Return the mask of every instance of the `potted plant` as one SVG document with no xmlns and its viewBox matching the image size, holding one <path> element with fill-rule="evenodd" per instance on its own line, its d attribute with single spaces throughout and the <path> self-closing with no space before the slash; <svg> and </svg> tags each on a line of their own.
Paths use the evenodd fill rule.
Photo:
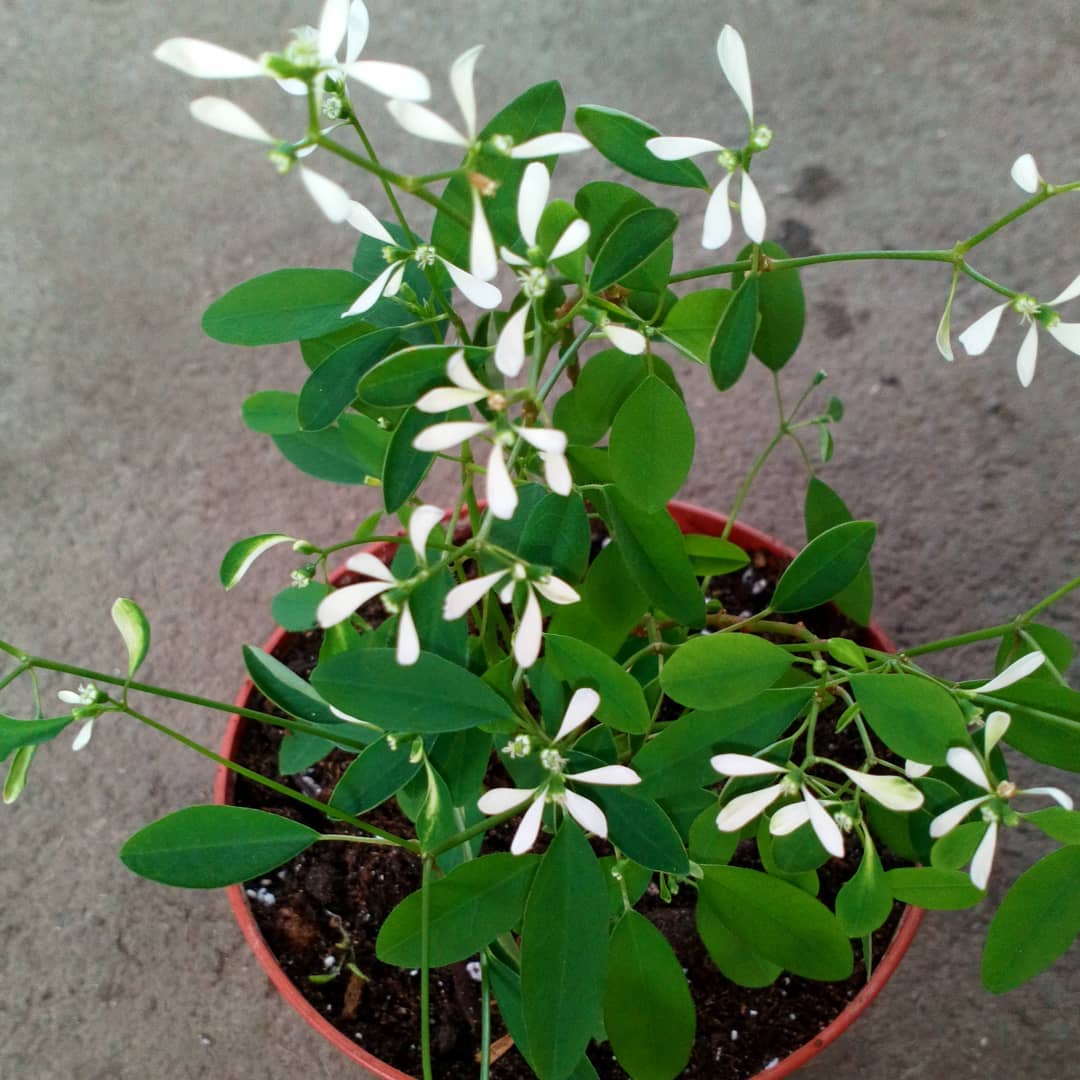
<svg viewBox="0 0 1080 1080">
<path fill-rule="evenodd" d="M 679 961 L 655 926 L 635 909 L 641 895 L 694 897 L 701 942 L 724 974 L 742 983 L 781 968 L 814 979 L 842 978 L 853 966 L 852 944 L 877 930 L 897 900 L 933 907 L 972 907 L 983 899 L 1000 830 L 1024 824 L 1062 845 L 1019 878 L 993 918 L 983 978 L 995 992 L 1017 985 L 1049 965 L 1074 938 L 1077 824 L 1068 794 L 1048 784 L 1020 790 L 1007 777 L 1002 744 L 1050 765 L 1076 769 L 1076 698 L 1062 678 L 1072 647 L 1037 617 L 1080 582 L 1069 582 L 1007 623 L 891 652 L 787 619 L 832 601 L 857 624 L 870 621 L 872 521 L 854 520 L 843 500 L 809 470 L 806 547 L 771 582 L 761 611 L 732 607 L 722 583 L 750 561 L 732 534 L 745 496 L 775 446 L 814 431 L 826 461 L 843 407 L 834 398 L 813 409 L 819 373 L 785 403 L 780 379 L 802 335 L 801 268 L 846 258 L 942 262 L 953 271 L 937 346 L 951 360 L 950 307 L 962 277 L 1006 297 L 958 337 L 970 354 L 985 352 L 1007 307 L 1025 320 L 1017 373 L 1031 382 L 1040 335 L 1078 352 L 1077 329 L 1056 310 L 1080 294 L 1080 278 L 1046 302 L 986 278 L 970 253 L 1021 216 L 1080 184 L 1048 184 L 1027 154 L 1011 170 L 1024 201 L 950 249 L 789 256 L 768 238 L 766 203 L 750 174 L 773 134 L 755 115 L 745 46 L 730 26 L 720 32 L 716 55 L 746 124 L 742 144 L 726 149 L 698 132 L 660 132 L 624 112 L 582 105 L 567 127 L 558 84 L 537 85 L 480 125 L 471 81 L 479 49 L 457 58 L 449 76 L 461 123 L 427 109 L 428 79 L 411 68 L 358 58 L 367 26 L 363 4 L 327 2 L 317 29 L 256 60 L 190 39 L 170 39 L 157 56 L 200 78 L 273 76 L 307 104 L 307 132 L 285 143 L 228 100 L 204 96 L 191 106 L 196 119 L 266 146 L 273 161 L 300 179 L 326 217 L 361 233 L 352 270 L 280 270 L 238 286 L 208 308 L 203 327 L 218 340 L 249 346 L 299 340 L 311 372 L 299 396 L 267 391 L 245 402 L 245 419 L 302 469 L 327 478 L 371 477 L 385 505 L 344 540 L 320 543 L 276 533 L 239 540 L 223 560 L 222 583 L 232 588 L 264 551 L 289 546 L 302 557 L 281 611 L 304 611 L 327 632 L 309 683 L 257 649 L 245 655 L 255 685 L 284 715 L 249 709 L 249 718 L 285 729 L 292 763 L 331 745 L 358 755 L 329 800 L 341 844 L 395 848 L 418 862 L 423 884 L 386 922 L 381 953 L 420 973 L 422 1074 L 435 1076 L 427 1008 L 432 968 L 476 956 L 484 1004 L 494 992 L 510 1035 L 537 1076 L 589 1075 L 585 1048 L 598 1033 L 631 1076 L 677 1076 L 693 1053 L 694 1009 Z M 695 435 L 678 380 L 679 365 L 701 364 L 724 394 L 759 360 L 775 375 L 777 431 L 737 489 L 720 533 L 681 532 L 668 506 L 692 464 Z M 307 824 L 259 810 L 220 806 L 183 809 L 143 829 L 123 848 L 125 863 L 151 879 L 200 888 L 256 879 L 324 839 Z M 130 657 L 125 677 L 88 672 L 3 644 L 14 661 L 4 685 L 47 669 L 85 676 L 63 715 L 0 720 L 10 770 L 5 798 L 18 798 L 36 748 L 76 722 L 82 747 L 99 715 L 122 712 L 177 737 L 130 701 L 133 690 L 214 703 L 134 682 L 150 640 L 145 616 L 132 600 L 112 609 Z M 410 133 L 459 148 L 451 167 L 419 177 L 397 173 L 378 158 L 354 109 L 349 81 L 387 95 L 392 115 Z M 672 274 L 677 215 L 638 190 L 634 178 L 703 192 L 702 248 L 716 250 L 742 231 L 748 243 L 724 263 Z M 560 154 L 596 152 L 628 173 L 627 182 L 591 181 L 568 202 L 549 199 L 550 172 Z M 933 676 L 919 658 L 979 640 L 999 640 L 998 670 L 957 682 Z M 385 221 L 310 164 L 310 152 L 346 158 L 382 187 L 394 219 Z M 417 494 L 437 458 L 458 471 L 459 495 L 447 512 Z M 831 907 L 814 898 L 819 871 L 859 852 Z M 437 211 L 430 237 L 417 235 L 400 197 L 418 197 Z M 405 834 L 363 816 L 392 799 L 413 825 Z M 327 578 L 330 559 L 346 550 L 355 580 L 336 589 Z M 859 760 L 823 751 L 824 734 L 848 732 Z M 507 852 L 484 851 L 482 838 L 513 821 Z M 280 783 L 278 794 L 322 812 L 326 802 Z M 740 836 L 760 866 L 732 864 Z M 486 1023 L 479 1055 L 486 1072 L 491 1036 Z M 884 869 L 884 850 L 908 864 Z M 392 545 L 381 560 L 365 545 Z M 689 158 L 712 155 L 704 173 Z"/>
</svg>

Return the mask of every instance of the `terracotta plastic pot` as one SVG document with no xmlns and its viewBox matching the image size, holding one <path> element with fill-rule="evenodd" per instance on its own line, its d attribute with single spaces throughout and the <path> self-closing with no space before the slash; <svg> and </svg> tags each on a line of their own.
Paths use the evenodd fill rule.
<svg viewBox="0 0 1080 1080">
<path fill-rule="evenodd" d="M 306 1000 L 279 965 L 259 929 L 242 885 L 227 887 L 228 899 L 246 940 L 274 986 L 307 1023 L 350 1059 L 365 1067 L 380 1080 L 415 1080 L 406 1074 L 371 1055 L 337 1029 Z M 778 1080 L 797 1071 L 841 1035 L 863 1013 L 891 977 L 910 944 L 924 915 L 922 909 L 906 907 L 892 940 L 869 981 L 835 1019 L 814 1038 L 758 1075 L 763 1080 Z M 683 532 L 720 535 L 727 520 L 721 515 L 687 503 L 673 502 L 669 508 Z M 753 528 L 736 521 L 729 538 L 744 548 L 766 550 L 791 559 L 796 551 Z M 229 720 L 221 748 L 222 756 L 232 759 L 248 721 L 235 714 Z M 235 774 L 221 766 L 215 778 L 214 801 L 220 804 L 232 804 Z M 868 629 L 871 648 L 895 652 L 893 644 L 873 621 Z M 279 628 L 264 645 L 265 652 L 276 653 L 293 635 Z M 255 688 L 247 680 L 235 701 L 238 707 L 247 707 Z M 371 549 L 378 555 L 389 554 L 390 545 L 380 545 Z"/>
</svg>

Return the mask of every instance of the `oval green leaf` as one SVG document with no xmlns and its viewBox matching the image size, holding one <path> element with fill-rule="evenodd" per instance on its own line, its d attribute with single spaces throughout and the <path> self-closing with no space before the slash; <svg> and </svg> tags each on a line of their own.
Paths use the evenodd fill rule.
<svg viewBox="0 0 1080 1080">
<path fill-rule="evenodd" d="M 841 887 L 836 899 L 836 915 L 850 938 L 861 938 L 872 933 L 885 923 L 892 910 L 893 896 L 875 848 L 872 844 L 867 844 L 864 848 L 860 865 L 854 876 Z"/>
<path fill-rule="evenodd" d="M 807 540 L 812 540 L 829 528 L 853 520 L 853 516 L 840 496 L 824 482 L 815 477 L 810 478 L 805 499 L 804 512 Z M 873 599 L 873 582 L 870 564 L 867 562 L 850 584 L 832 598 L 834 605 L 844 614 L 864 627 L 870 622 Z"/>
<path fill-rule="evenodd" d="M 828 601 L 853 581 L 865 565 L 876 535 L 876 525 L 870 521 L 853 521 L 834 526 L 814 538 L 787 568 L 776 586 L 771 603 L 774 610 L 781 612 L 805 611 Z"/>
<path fill-rule="evenodd" d="M 699 897 L 695 910 L 697 931 L 711 958 L 725 977 L 740 986 L 751 988 L 759 988 L 771 985 L 783 970 L 781 966 L 773 963 L 754 951 L 744 940 L 730 930 L 713 910 L 707 901 Z"/>
<path fill-rule="evenodd" d="M 772 686 L 792 665 L 793 657 L 781 648 L 759 637 L 737 633 L 721 633 L 691 638 L 669 658 L 661 673 L 660 681 L 665 693 L 679 703 L 693 708 L 711 710 L 726 708 L 752 698 Z"/>
<path fill-rule="evenodd" d="M 112 619 L 120 632 L 128 652 L 128 678 L 133 676 L 145 658 L 150 644 L 150 627 L 145 615 L 137 604 L 132 599 L 118 598 L 114 603 L 111 612 Z"/>
<path fill-rule="evenodd" d="M 71 714 L 59 717 L 34 720 L 18 720 L 0 714 L 0 762 L 6 760 L 9 754 L 24 747 L 35 746 L 51 740 L 61 733 L 74 720 Z"/>
<path fill-rule="evenodd" d="M 678 223 L 678 216 L 672 211 L 657 207 L 648 207 L 634 212 L 619 222 L 605 241 L 595 258 L 589 284 L 591 291 L 600 292 L 622 280 L 643 264 L 673 235 Z"/>
<path fill-rule="evenodd" d="M 758 322 L 758 309 L 759 275 L 751 275 L 744 280 L 725 309 L 712 339 L 709 354 L 710 371 L 715 385 L 722 391 L 730 389 L 741 377 L 748 361 Z"/>
<path fill-rule="evenodd" d="M 311 373 L 301 389 L 297 405 L 297 418 L 301 429 L 307 431 L 321 430 L 334 423 L 357 396 L 357 386 L 363 375 L 380 362 L 398 338 L 396 329 L 374 331 L 344 344 L 324 359 Z"/>
<path fill-rule="evenodd" d="M 718 288 L 697 291 L 680 298 L 667 314 L 661 327 L 664 337 L 689 358 L 702 365 L 709 364 L 714 339 L 723 316 L 734 294 L 730 289 Z"/>
<path fill-rule="evenodd" d="M 294 543 L 296 538 L 282 534 L 260 534 L 237 541 L 229 549 L 223 559 L 219 571 L 219 579 L 227 591 L 238 583 L 253 563 L 262 553 L 283 542 Z"/>
<path fill-rule="evenodd" d="M 967 874 L 961 871 L 931 867 L 904 867 L 888 871 L 885 875 L 886 881 L 896 900 L 930 910 L 959 910 L 971 907 L 979 903 L 985 894 L 972 884 Z"/>
<path fill-rule="evenodd" d="M 805 322 L 805 301 L 798 269 L 765 270 L 760 276 L 759 310 L 761 321 L 753 341 L 753 353 L 770 371 L 779 372 L 793 356 L 801 340 Z M 766 240 L 760 247 L 762 253 L 771 259 L 786 259 L 790 257 L 780 245 Z M 748 245 L 735 257 L 739 261 L 749 258 L 753 250 L 753 245 Z M 743 277 L 741 271 L 733 274 L 733 284 L 738 286 Z"/>
<path fill-rule="evenodd" d="M 593 646 L 576 638 L 548 633 L 545 638 L 545 656 L 549 667 L 556 677 L 576 689 L 583 686 L 590 686 L 598 692 L 600 699 L 596 714 L 598 721 L 616 730 L 641 735 L 650 729 L 651 716 L 641 684 L 617 662 Z"/>
</svg>

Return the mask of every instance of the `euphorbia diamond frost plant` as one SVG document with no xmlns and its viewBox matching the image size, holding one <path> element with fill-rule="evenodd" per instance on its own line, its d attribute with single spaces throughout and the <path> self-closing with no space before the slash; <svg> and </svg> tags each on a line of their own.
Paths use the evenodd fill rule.
<svg viewBox="0 0 1080 1080">
<path fill-rule="evenodd" d="M 1069 946 L 1080 922 L 1080 825 L 1067 792 L 1010 783 L 1001 744 L 1051 766 L 1080 770 L 1080 705 L 1063 678 L 1074 647 L 1037 619 L 1076 579 L 1007 623 L 885 654 L 792 618 L 831 600 L 857 624 L 870 620 L 873 523 L 856 519 L 808 465 L 807 543 L 758 613 L 725 610 L 715 587 L 748 561 L 728 537 L 748 491 L 775 445 L 817 428 L 825 460 L 843 408 L 833 398 L 815 416 L 803 413 L 822 376 L 804 377 L 794 408 L 781 393 L 802 333 L 801 269 L 846 258 L 943 262 L 954 270 L 937 346 L 951 360 L 949 310 L 961 276 L 1006 298 L 958 339 L 973 354 L 985 350 L 1007 306 L 1028 323 L 1018 371 L 1030 383 L 1038 325 L 1075 353 L 1075 333 L 1055 308 L 1078 295 L 1076 281 L 1049 302 L 989 279 L 971 263 L 980 243 L 1080 182 L 1050 185 L 1026 154 L 1011 172 L 1027 199 L 997 220 L 947 250 L 834 253 L 791 259 L 768 235 L 767 201 L 750 174 L 773 134 L 755 113 L 746 46 L 731 26 L 718 31 L 716 92 L 730 83 L 735 147 L 685 129 L 669 135 L 614 109 L 580 106 L 570 132 L 559 85 L 542 82 L 497 112 L 475 98 L 476 47 L 452 63 L 448 81 L 463 127 L 421 104 L 434 82 L 412 68 L 357 59 L 368 35 L 363 3 L 328 0 L 316 28 L 260 59 L 182 38 L 161 45 L 159 59 L 199 78 L 272 76 L 308 107 L 291 139 L 282 138 L 228 100 L 209 96 L 192 103 L 196 120 L 268 148 L 281 172 L 296 170 L 325 218 L 361 233 L 351 270 L 282 269 L 242 284 L 209 307 L 203 327 L 219 341 L 250 346 L 298 340 L 310 371 L 299 394 L 267 391 L 245 401 L 244 417 L 300 468 L 324 479 L 379 486 L 385 506 L 348 538 L 318 542 L 273 533 L 240 540 L 223 560 L 222 583 L 232 588 L 261 554 L 288 543 L 304 562 L 291 572 L 307 614 L 327 632 L 309 683 L 257 649 L 244 652 L 253 681 L 283 715 L 247 710 L 248 719 L 285 729 L 291 760 L 335 746 L 356 756 L 331 798 L 329 842 L 389 845 L 422 864 L 422 888 L 386 921 L 379 952 L 419 971 L 425 1004 L 431 966 L 478 957 L 485 1001 L 495 979 L 508 1032 L 542 1080 L 585 1074 L 590 1043 L 601 1036 L 631 1076 L 678 1076 L 692 1054 L 695 1009 L 677 958 L 635 909 L 643 893 L 695 895 L 703 946 L 736 982 L 719 937 L 774 969 L 831 979 L 852 969 L 852 945 L 882 924 L 894 900 L 959 909 L 982 902 L 1000 825 L 1039 829 L 1060 845 L 1019 878 L 992 919 L 983 979 L 996 992 L 1035 976 Z M 777 433 L 738 486 L 723 537 L 682 536 L 668 509 L 694 461 L 695 435 L 678 376 L 695 363 L 711 371 L 717 415 L 754 356 L 774 374 Z M 235 807 L 191 807 L 146 827 L 123 848 L 124 862 L 148 878 L 180 886 L 215 887 L 264 875 L 321 838 L 288 818 Z M 80 721 L 79 747 L 98 717 L 122 713 L 177 736 L 133 704 L 134 694 L 174 694 L 134 682 L 150 633 L 138 605 L 120 600 L 112 613 L 129 650 L 126 677 L 86 672 L 3 645 L 16 662 L 3 684 L 51 668 L 94 680 L 61 696 L 71 712 L 0 721 L 0 751 L 13 758 L 5 798 L 20 796 L 35 748 Z M 409 133 L 434 141 L 434 171 L 422 177 L 400 174 L 376 156 L 363 121 L 380 103 Z M 590 149 L 626 172 L 626 183 L 592 181 L 567 201 L 549 198 L 558 155 Z M 998 639 L 998 670 L 953 683 L 922 667 L 921 658 L 968 642 Z M 693 252 L 729 242 L 733 195 L 749 245 L 723 263 L 673 275 L 675 238 Z M 860 854 L 831 908 L 794 883 L 784 866 L 812 875 L 854 849 Z M 457 471 L 458 495 L 445 515 L 419 494 L 436 459 Z M 702 191 L 703 235 L 663 205 L 663 185 Z M 347 187 L 307 165 L 310 155 L 341 157 L 359 170 Z M 369 812 L 395 799 L 413 823 L 406 835 L 371 823 Z M 401 203 L 408 195 L 436 210 L 430 235 L 421 234 Z M 858 765 L 831 757 L 824 729 L 850 736 Z M 334 588 L 328 564 L 340 550 L 361 580 Z M 484 843 L 498 825 L 517 819 L 508 855 Z M 426 1013 L 420 1030 L 424 1076 L 437 1075 Z M 612 857 L 619 902 L 613 915 L 600 852 Z M 719 182 L 689 162 L 700 153 L 716 154 Z M 376 539 L 397 549 L 389 565 L 362 548 Z M 1030 812 L 1014 798 L 1045 794 L 1057 805 Z M 762 866 L 731 865 L 739 838 Z M 313 809 L 324 805 L 290 785 L 278 788 Z M 434 940 L 430 912 L 451 912 Z M 662 186 L 654 201 L 635 180 Z"/>
</svg>

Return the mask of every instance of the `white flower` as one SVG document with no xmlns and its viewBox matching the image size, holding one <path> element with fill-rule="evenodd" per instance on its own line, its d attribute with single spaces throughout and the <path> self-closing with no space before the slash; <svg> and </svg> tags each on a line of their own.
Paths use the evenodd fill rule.
<svg viewBox="0 0 1080 1080">
<path fill-rule="evenodd" d="M 581 596 L 568 584 L 553 574 L 534 579 L 530 578 L 524 565 L 518 563 L 512 567 L 490 573 L 463 583 L 451 589 L 444 600 L 443 617 L 447 620 L 458 619 L 508 575 L 511 579 L 503 585 L 499 598 L 504 604 L 510 604 L 516 584 L 523 582 L 526 590 L 526 604 L 521 620 L 513 636 L 512 649 L 516 661 L 521 668 L 531 667 L 538 658 L 542 641 L 542 614 L 537 593 L 556 605 L 566 605 L 578 602 Z"/>
<path fill-rule="evenodd" d="M 161 43 L 153 54 L 156 58 L 190 76 L 211 79 L 227 79 L 266 76 L 280 79 L 284 67 L 301 71 L 320 88 L 327 72 L 348 76 L 390 97 L 421 101 L 430 98 L 430 84 L 422 73 L 404 65 L 373 61 L 357 61 L 368 33 L 368 13 L 362 0 L 325 0 L 318 29 L 306 27 L 296 32 L 294 40 L 279 57 L 267 53 L 257 61 L 214 44 L 191 38 L 174 38 Z M 304 78 L 288 80 L 287 90 L 295 92 L 294 82 L 299 82 L 305 93 Z M 347 37 L 345 62 L 338 61 L 337 52 Z"/>
<path fill-rule="evenodd" d="M 988 827 L 973 856 L 969 871 L 970 880 L 980 891 L 986 888 L 994 859 L 999 825 L 1003 819 L 1004 804 L 1018 795 L 1041 795 L 1050 797 L 1067 810 L 1074 808 L 1072 798 L 1056 787 L 1041 787 L 1019 790 L 1009 781 L 996 782 L 986 762 L 991 752 L 1006 732 L 1010 723 L 1009 714 L 997 710 L 988 716 L 984 731 L 984 756 L 982 761 L 969 748 L 953 747 L 947 752 L 947 763 L 951 769 L 987 793 L 960 803 L 934 818 L 928 828 L 931 839 L 940 839 L 962 823 L 974 809 L 981 806 L 983 817 Z"/>
<path fill-rule="evenodd" d="M 999 674 L 984 684 L 969 690 L 968 694 L 988 694 L 1007 687 L 1017 682 L 1031 674 L 1043 664 L 1046 658 L 1041 651 L 1033 651 L 1022 656 L 1002 670 Z"/>
<path fill-rule="evenodd" d="M 325 629 L 338 624 L 350 616 L 370 599 L 403 584 L 395 578 L 385 563 L 369 552 L 362 552 L 349 558 L 345 564 L 348 569 L 373 579 L 338 589 L 325 596 L 317 608 L 316 617 L 319 626 Z M 397 608 L 398 620 L 396 647 L 397 662 L 405 667 L 416 663 L 420 654 L 420 644 L 407 596 Z M 429 505 L 422 505 L 413 511 L 408 527 L 408 537 L 418 560 L 422 565 L 427 563 L 426 544 L 432 530 L 443 518 L 442 509 Z"/>
<path fill-rule="evenodd" d="M 881 805 L 889 809 L 900 812 L 910 812 L 920 808 L 924 802 L 924 795 L 919 789 L 899 776 L 859 772 L 840 765 L 840 770 L 859 788 Z"/>
<path fill-rule="evenodd" d="M 97 704 L 102 698 L 101 694 L 93 683 L 80 684 L 77 691 L 59 690 L 57 696 L 62 702 L 73 706 L 73 711 L 78 715 L 79 708 Z M 82 724 L 73 741 L 72 746 L 73 751 L 80 751 L 89 743 L 93 731 L 94 715 L 90 715 Z"/>
<path fill-rule="evenodd" d="M 295 166 L 307 191 L 327 218 L 335 224 L 346 221 L 354 203 L 340 185 L 317 172 L 295 161 L 292 156 L 280 148 L 281 144 L 244 110 L 228 100 L 215 97 L 202 97 L 190 103 L 190 110 L 193 117 L 204 124 L 229 134 L 274 147 L 271 158 L 277 162 L 283 171 L 288 171 Z"/>
<path fill-rule="evenodd" d="M 530 256 L 525 259 L 504 247 L 499 251 L 504 261 L 517 269 L 523 292 L 529 300 L 538 299 L 547 291 L 548 279 L 544 271 L 548 263 L 578 250 L 588 241 L 590 230 L 587 223 L 579 217 L 570 222 L 548 252 L 541 251 L 537 243 L 537 230 L 547 202 L 550 189 L 550 175 L 545 165 L 534 161 L 526 167 L 518 193 L 517 206 L 518 227 Z M 526 302 L 507 321 L 496 344 L 495 365 L 502 373 L 510 377 L 518 376 L 525 359 L 525 323 L 532 305 Z"/>
<path fill-rule="evenodd" d="M 498 814 L 529 805 L 515 833 L 510 849 L 512 854 L 523 854 L 532 848 L 538 838 L 545 804 L 552 803 L 559 805 L 586 831 L 603 838 L 607 837 L 607 820 L 602 810 L 593 801 L 565 787 L 567 783 L 612 786 L 634 785 L 641 782 L 640 776 L 629 767 L 618 765 L 608 765 L 569 775 L 562 773 L 567 761 L 554 746 L 541 752 L 540 760 L 549 773 L 548 778 L 535 789 L 497 788 L 487 791 L 477 803 L 482 814 Z M 558 742 L 574 732 L 591 717 L 599 703 L 599 695 L 593 690 L 584 688 L 576 691 L 570 700 L 554 742 Z"/>
<path fill-rule="evenodd" d="M 661 136 L 647 140 L 646 146 L 657 158 L 667 161 L 683 160 L 706 152 L 718 153 L 718 162 L 726 168 L 727 174 L 713 191 L 706 208 L 701 246 L 711 250 L 723 246 L 731 236 L 732 224 L 728 190 L 736 173 L 742 176 L 739 208 L 743 230 L 754 243 L 763 243 L 766 229 L 766 212 L 758 191 L 738 154 L 711 140 L 694 137 Z M 717 51 L 722 71 L 744 108 L 751 128 L 751 144 L 758 148 L 764 148 L 772 138 L 767 128 L 754 126 L 752 93 L 745 48 L 741 37 L 733 27 L 726 25 L 718 38 Z"/>
<path fill-rule="evenodd" d="M 1045 182 L 1040 174 L 1034 158 L 1030 153 L 1025 153 L 1016 159 L 1011 168 L 1010 175 L 1014 182 L 1023 190 L 1029 194 L 1036 194 L 1040 188 Z"/>
<path fill-rule="evenodd" d="M 605 316 L 597 326 L 601 333 L 619 350 L 630 355 L 640 355 L 645 352 L 647 345 L 646 338 L 640 332 L 622 324 L 612 322 Z"/>
<path fill-rule="evenodd" d="M 1046 318 L 1045 328 L 1063 347 L 1080 356 L 1080 323 L 1063 323 L 1056 311 L 1046 310 L 1080 296 L 1080 274 L 1064 290 L 1046 304 L 1041 304 L 1030 295 L 1022 294 L 991 309 L 958 336 L 969 356 L 981 355 L 991 344 L 1005 309 L 1010 306 L 1028 326 L 1017 356 L 1017 375 L 1022 386 L 1029 386 L 1034 376 L 1037 357 L 1039 320 Z"/>
</svg>

